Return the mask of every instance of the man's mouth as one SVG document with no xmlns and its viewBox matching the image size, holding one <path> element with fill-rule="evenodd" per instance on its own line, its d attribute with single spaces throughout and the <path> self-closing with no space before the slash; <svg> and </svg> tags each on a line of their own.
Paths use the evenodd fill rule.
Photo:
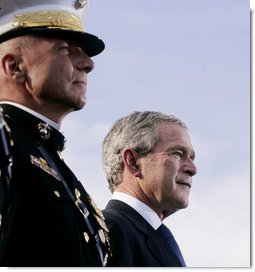
<svg viewBox="0 0 255 272">
<path fill-rule="evenodd" d="M 191 184 L 187 182 L 179 181 L 176 183 L 178 184 L 189 187 L 190 188 L 191 188 Z"/>
<path fill-rule="evenodd" d="M 75 84 L 79 84 L 84 85 L 86 86 L 86 85 L 85 81 L 80 80 L 76 80 L 72 82 Z"/>
</svg>

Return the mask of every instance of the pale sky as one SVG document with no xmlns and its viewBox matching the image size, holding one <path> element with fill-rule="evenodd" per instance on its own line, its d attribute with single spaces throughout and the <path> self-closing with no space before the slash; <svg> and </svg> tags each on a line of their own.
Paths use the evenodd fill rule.
<svg viewBox="0 0 255 272">
<path fill-rule="evenodd" d="M 189 267 L 250 267 L 250 41 L 250 24 L 249 1 L 244 0 L 91 0 L 86 20 L 87 31 L 101 37 L 106 45 L 105 51 L 94 58 L 96 68 L 89 76 L 87 104 L 81 111 L 70 114 L 63 122 L 62 129 L 67 139 L 67 145 L 64 155 L 64 159 L 102 210 L 111 197 L 103 170 L 101 158 L 101 144 L 103 139 L 113 122 L 135 110 L 153 110 L 176 115 L 187 124 L 196 154 L 198 173 L 194 178 L 189 207 L 167 218 L 165 222 L 172 231 L 177 240 Z"/>
</svg>

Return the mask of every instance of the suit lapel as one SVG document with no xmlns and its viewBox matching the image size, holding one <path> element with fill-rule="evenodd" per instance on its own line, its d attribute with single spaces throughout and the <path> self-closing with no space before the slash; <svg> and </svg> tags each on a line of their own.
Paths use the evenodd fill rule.
<svg viewBox="0 0 255 272">
<path fill-rule="evenodd" d="M 146 237 L 147 244 L 148 248 L 155 257 L 162 265 L 167 267 L 176 266 L 181 266 L 180 262 L 176 256 L 169 248 L 169 247 L 165 241 L 142 216 L 131 207 L 125 203 L 121 201 L 117 200 L 110 200 L 105 209 L 117 209 L 124 216 L 129 219 L 136 229 L 143 233 Z"/>
</svg>

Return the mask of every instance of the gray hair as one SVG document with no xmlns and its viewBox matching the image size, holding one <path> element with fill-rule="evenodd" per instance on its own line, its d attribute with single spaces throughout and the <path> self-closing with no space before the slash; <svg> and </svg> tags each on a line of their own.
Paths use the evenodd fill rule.
<svg viewBox="0 0 255 272">
<path fill-rule="evenodd" d="M 136 111 L 116 121 L 104 139 L 102 147 L 103 152 L 102 154 L 104 171 L 105 171 L 111 192 L 122 182 L 123 174 L 123 168 L 122 151 L 127 147 L 132 149 L 138 153 L 140 157 L 144 157 L 152 151 L 157 141 L 159 136 L 156 129 L 156 125 L 163 122 L 174 123 L 179 125 L 186 129 L 186 125 L 178 118 L 172 115 L 167 115 L 159 112 L 147 111 L 140 112 Z"/>
<path fill-rule="evenodd" d="M 38 42 L 42 41 L 37 39 L 41 37 L 34 35 L 24 35 L 22 36 L 16 37 L 0 43 L 0 58 L 1 58 L 6 54 L 13 54 L 17 55 L 22 58 L 22 54 L 25 52 L 30 52 L 32 48 L 34 48 L 36 42 L 40 43 Z M 1 68 L 0 70 L 0 79 L 3 74 L 2 72 L 3 72 Z"/>
<path fill-rule="evenodd" d="M 29 49 L 33 47 L 34 37 L 36 36 L 30 35 L 24 35 L 22 36 L 13 38 L 4 42 L 0 43 L 0 52 L 1 54 L 10 53 L 10 52 L 13 53 L 13 52 L 20 53 L 23 51 L 21 50 Z"/>
</svg>

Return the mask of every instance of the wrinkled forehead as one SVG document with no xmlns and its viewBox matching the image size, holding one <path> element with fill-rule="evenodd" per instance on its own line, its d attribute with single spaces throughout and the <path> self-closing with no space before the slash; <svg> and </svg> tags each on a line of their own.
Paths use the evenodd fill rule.
<svg viewBox="0 0 255 272">
<path fill-rule="evenodd" d="M 177 123 L 167 122 L 160 122 L 160 123 L 156 125 L 156 128 L 158 139 L 157 143 L 162 144 L 180 145 L 184 145 L 192 149 L 193 149 L 190 136 L 187 129 L 181 125 Z"/>
</svg>

